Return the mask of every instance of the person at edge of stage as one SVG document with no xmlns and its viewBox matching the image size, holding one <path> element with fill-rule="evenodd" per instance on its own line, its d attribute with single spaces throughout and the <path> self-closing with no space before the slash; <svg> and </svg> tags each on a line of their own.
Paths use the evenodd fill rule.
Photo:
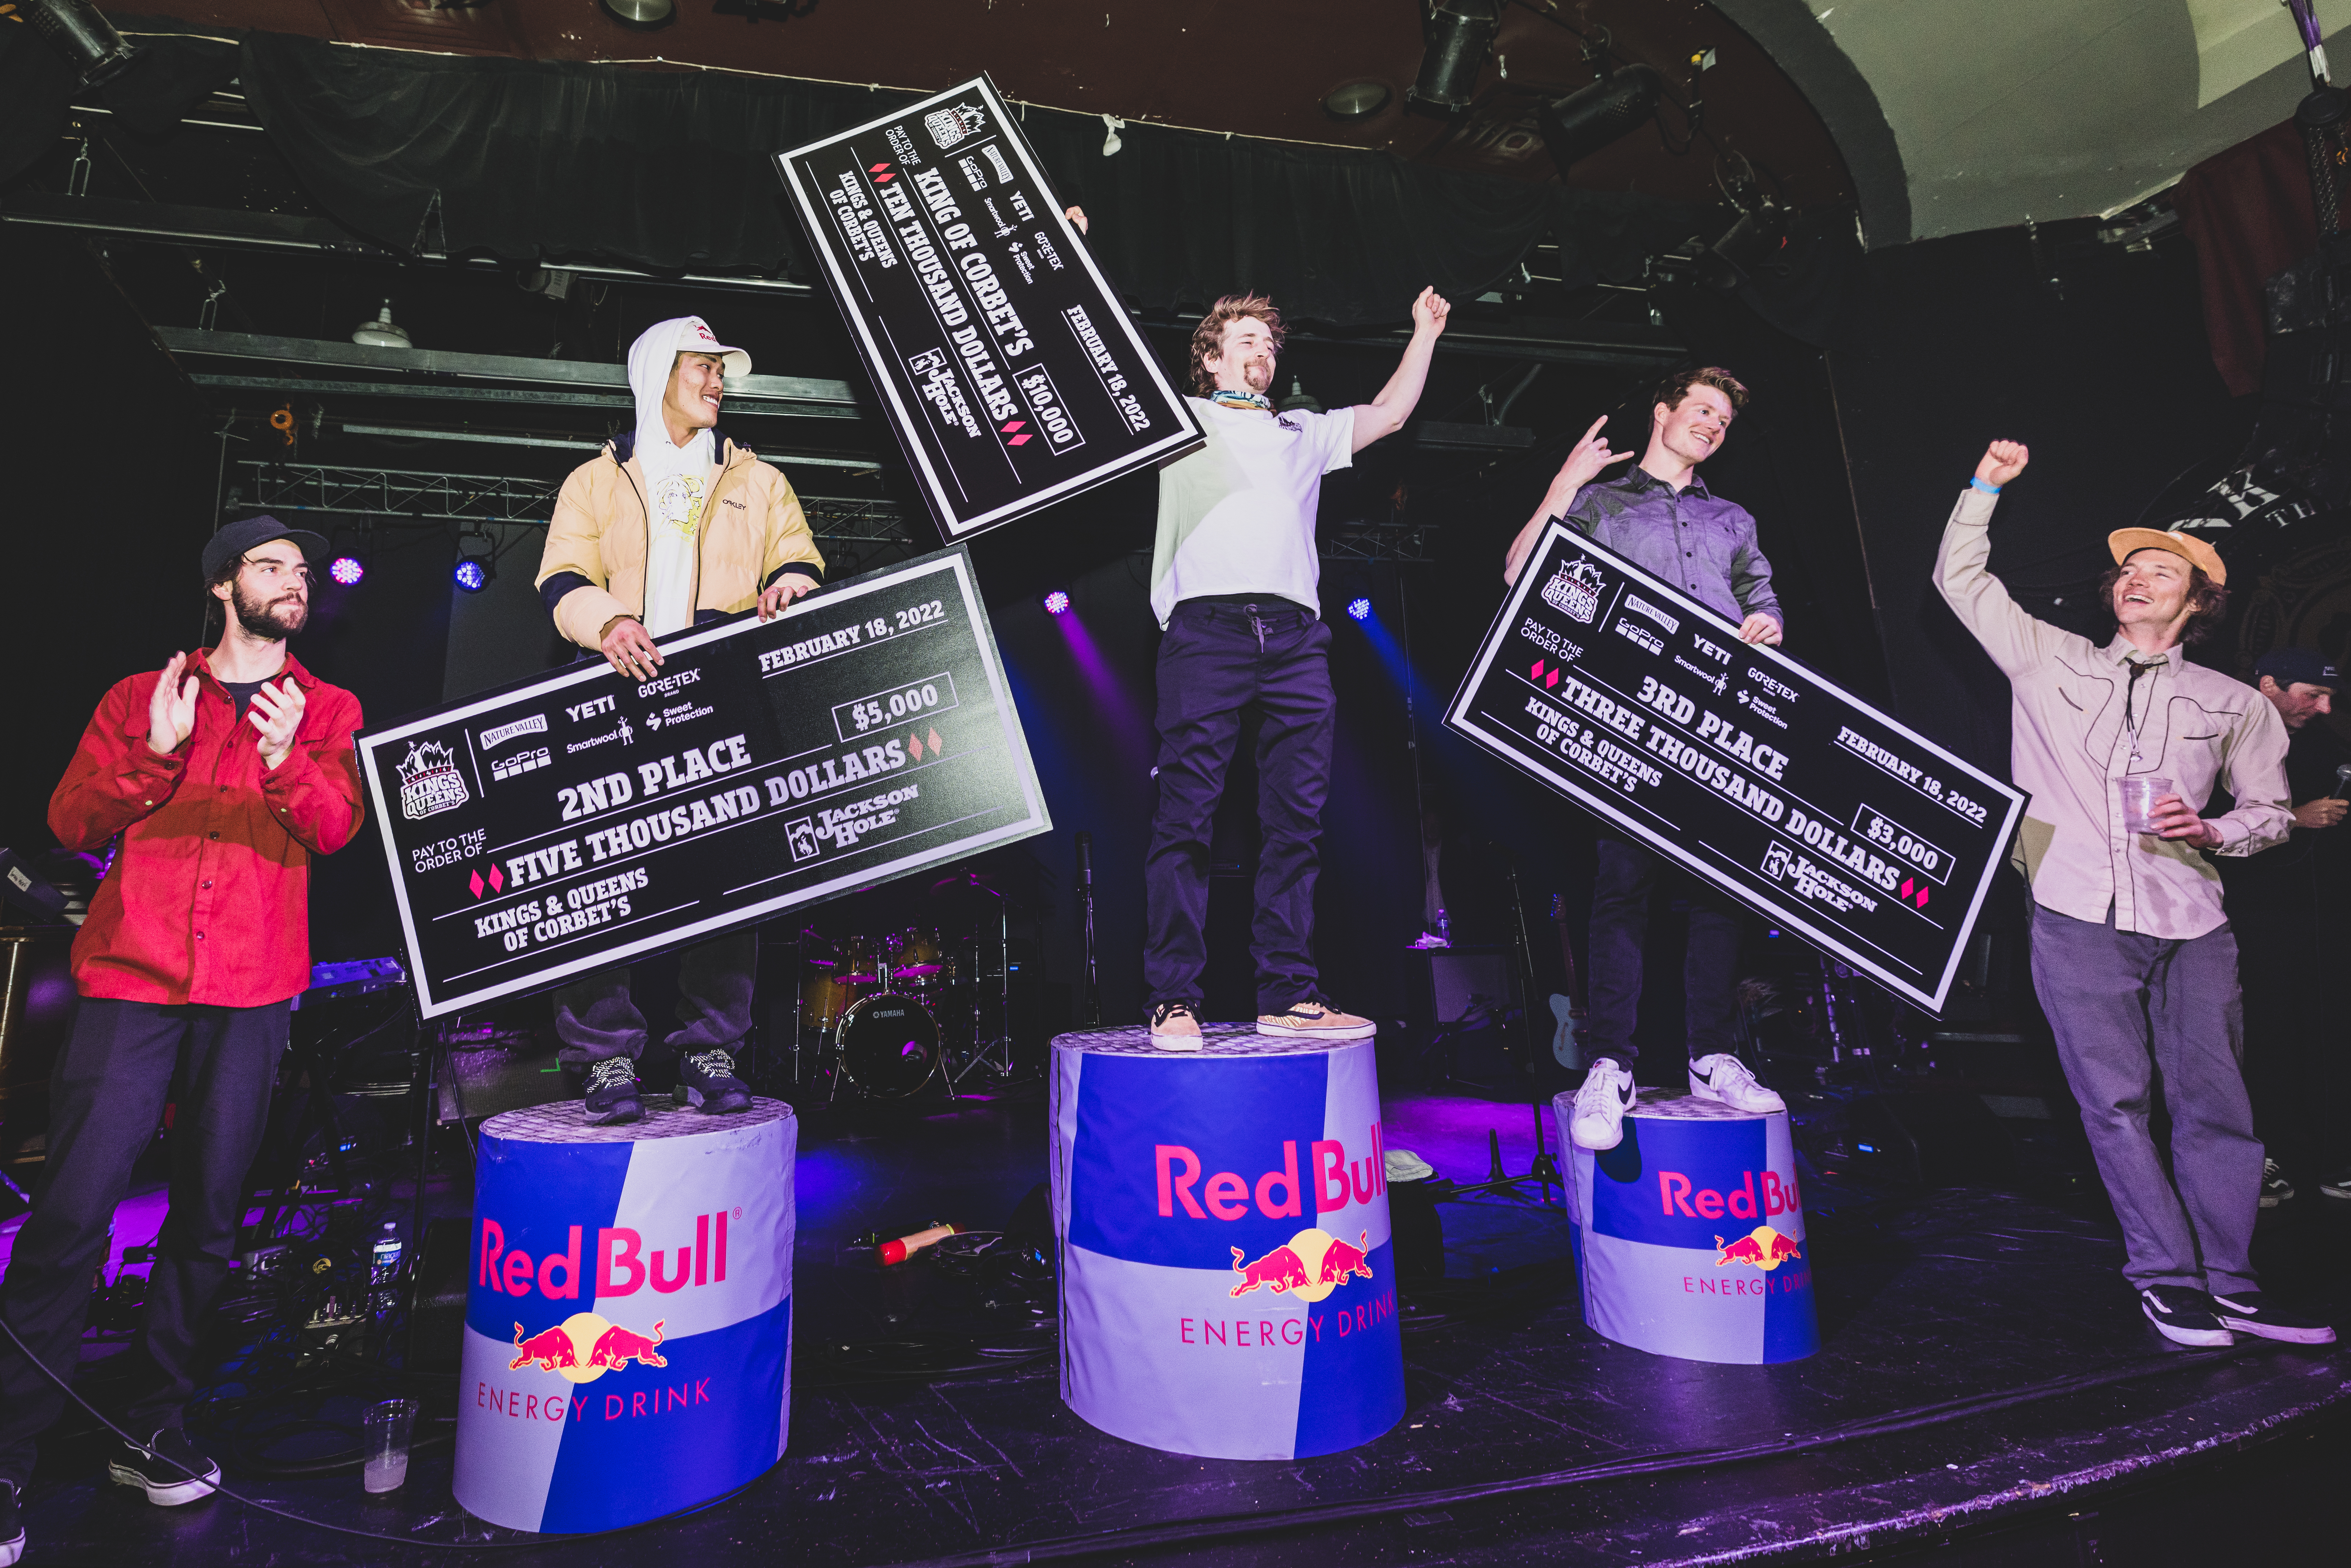
<svg viewBox="0 0 2351 1568">
<path fill-rule="evenodd" d="M 794 490 L 783 475 L 716 428 L 726 376 L 749 374 L 748 353 L 719 342 L 699 316 L 657 321 L 632 344 L 627 361 L 637 421 L 568 476 L 556 502 L 537 584 L 560 633 L 634 683 L 653 682 L 664 662 L 654 638 L 756 608 L 763 622 L 821 584 L 824 564 Z M 678 974 L 678 1027 L 664 1042 L 678 1058 L 677 1100 L 706 1113 L 740 1113 L 751 1103 L 730 1050 L 750 1029 L 757 934 L 746 927 L 684 949 Z M 627 967 L 586 975 L 554 992 L 555 1021 L 566 1070 L 576 1073 L 589 1124 L 633 1123 L 644 1113 L 635 1066 L 645 1050 L 649 1025 L 632 1000 Z"/>
<path fill-rule="evenodd" d="M 2249 1258 L 2263 1167 L 2244 1081 L 2237 945 L 2223 908 L 2220 875 L 2207 855 L 2246 856 L 2284 841 L 2292 825 L 2284 766 L 2288 734 L 2274 707 L 2250 686 L 2186 660 L 2185 649 L 2221 619 L 2227 569 L 2209 544 L 2186 533 L 2132 527 L 2113 532 L 2101 599 L 2117 631 L 2104 646 L 2025 614 L 1988 569 L 1990 520 L 2000 493 L 2028 466 L 2026 445 L 1992 441 L 1948 520 L 1934 572 L 1937 589 L 2012 686 L 2011 775 L 2031 798 L 2015 849 L 2032 894 L 2032 975 L 2126 1247 L 2124 1271 L 2150 1322 L 2168 1340 L 2187 1345 L 2231 1345 L 2236 1333 L 2301 1343 L 2333 1343 L 2331 1327 L 2287 1310 L 2261 1291 Z M 2149 812 L 2154 832 L 2126 832 L 2119 785 L 2134 776 L 2171 781 Z M 2170 1118 L 2168 1166 L 2150 1131 L 2158 1094 Z M 2238 802 L 2229 812 L 2207 818 L 2188 802 L 2210 800 L 2217 782 Z"/>
<path fill-rule="evenodd" d="M 78 1358 L 95 1271 L 104 1266 L 114 1214 L 171 1099 L 169 1210 L 158 1238 L 123 1425 L 139 1438 L 114 1450 L 108 1475 L 169 1507 L 210 1495 L 222 1472 L 183 1429 L 183 1409 L 194 1388 L 199 1321 L 228 1275 L 245 1208 L 245 1179 L 260 1146 L 294 998 L 310 985 L 308 885 L 310 860 L 344 848 L 362 824 L 362 803 L 352 737 L 363 720 L 355 696 L 312 675 L 286 648 L 308 620 L 310 581 L 306 552 L 327 550 L 327 539 L 262 517 L 229 524 L 208 539 L 200 558 L 207 596 L 225 612 L 219 643 L 117 682 L 102 699 L 49 802 L 49 829 L 68 851 L 118 849 L 71 947 L 78 1009 L 53 1074 L 46 1162 L 0 1289 L 0 1565 L 16 1563 L 25 1545 L 17 1502 L 33 1467 L 35 1442 L 68 1403 L 48 1373 L 70 1382 Z"/>
<path fill-rule="evenodd" d="M 2260 1207 L 2273 1207 L 2294 1198 L 2294 1176 L 2317 1179 L 2323 1197 L 2351 1199 L 2351 1171 L 2337 1172 L 2340 1152 L 2326 1146 L 2338 1129 L 2327 1124 L 2335 1052 L 2318 932 L 2326 907 L 2337 896 L 2320 860 L 2335 850 L 2330 832 L 2346 816 L 2335 770 L 2346 759 L 2345 747 L 2328 725 L 2310 722 L 2328 715 L 2339 682 L 2337 667 L 2315 651 L 2290 647 L 2269 650 L 2254 663 L 2255 684 L 2290 733 L 2285 768 L 2294 820 L 2290 841 L 2275 850 L 2220 861 L 2231 928 L 2237 940 L 2244 1008 L 2245 1077 L 2265 1155 Z"/>
<path fill-rule="evenodd" d="M 1785 622 L 1750 512 L 1709 492 L 1697 469 L 1721 447 L 1749 392 L 1728 371 L 1707 366 L 1673 372 L 1654 389 L 1648 444 L 1640 464 L 1615 478 L 1601 478 L 1604 470 L 1633 454 L 1609 450 L 1602 415 L 1574 445 L 1540 505 L 1505 554 L 1504 580 L 1513 585 L 1552 521 L 1562 519 L 1737 623 L 1745 643 L 1778 645 Z M 1661 881 L 1689 907 L 1684 979 L 1688 1083 L 1693 1093 L 1751 1113 L 1785 1111 L 1781 1096 L 1759 1083 L 1731 1050 L 1742 915 L 1737 901 L 1631 841 L 1604 829 L 1597 837 L 1597 866 L 1588 938 L 1587 1072 L 1571 1110 L 1569 1135 L 1580 1147 L 1605 1151 L 1621 1143 L 1623 1117 L 1635 1098 L 1634 1031 L 1644 982 L 1643 959 L 1651 896 Z"/>
<path fill-rule="evenodd" d="M 1418 401 L 1450 306 L 1430 287 L 1412 301 L 1413 333 L 1397 368 L 1373 402 L 1323 413 L 1275 411 L 1270 394 L 1284 326 L 1271 300 L 1256 295 L 1220 298 L 1196 328 L 1191 342 L 1191 407 L 1207 436 L 1205 448 L 1162 469 L 1150 601 L 1165 632 L 1157 657 L 1158 801 L 1145 865 L 1149 1037 L 1162 1050 L 1197 1051 L 1212 823 L 1248 706 L 1262 715 L 1257 747 L 1262 831 L 1251 931 L 1260 1036 L 1347 1040 L 1373 1036 L 1374 1022 L 1340 1010 L 1322 995 L 1311 946 L 1321 822 L 1331 768 L 1336 706 L 1327 663 L 1331 632 L 1321 619 L 1315 522 L 1322 476 L 1352 464 L 1353 454 L 1402 428 Z"/>
</svg>

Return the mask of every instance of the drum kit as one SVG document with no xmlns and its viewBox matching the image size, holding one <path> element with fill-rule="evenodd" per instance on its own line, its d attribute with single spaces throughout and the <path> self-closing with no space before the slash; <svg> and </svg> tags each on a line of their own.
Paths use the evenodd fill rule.
<svg viewBox="0 0 2351 1568">
<path fill-rule="evenodd" d="M 843 1094 L 882 1101 L 910 1099 L 941 1079 L 951 1095 L 977 1071 L 999 1082 L 1012 1075 L 1009 1015 L 1009 902 L 983 874 L 967 872 L 933 883 L 931 896 L 968 910 L 973 917 L 958 937 L 954 927 L 920 926 L 832 938 L 810 929 L 800 935 L 797 1063 L 809 1060 L 816 1076 L 830 1078 L 831 1100 Z"/>
</svg>

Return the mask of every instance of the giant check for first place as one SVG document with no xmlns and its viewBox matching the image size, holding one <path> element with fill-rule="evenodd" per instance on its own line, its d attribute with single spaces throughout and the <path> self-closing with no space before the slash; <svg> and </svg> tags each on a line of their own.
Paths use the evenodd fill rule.
<svg viewBox="0 0 2351 1568">
<path fill-rule="evenodd" d="M 360 766 L 385 844 L 421 1010 L 427 1019 L 534 989 L 1048 831 L 1048 815 L 965 549 L 956 548 L 827 588 L 766 624 L 752 617 L 661 639 L 664 663 L 652 681 L 627 680 L 599 660 L 360 735 Z"/>
<path fill-rule="evenodd" d="M 1447 714 L 1447 725 L 1597 812 L 1617 831 L 1668 857 L 1923 1007 L 1938 1012 L 2025 797 L 1771 648 L 1740 643 L 1732 623 L 1573 528 L 1554 522 L 1530 559 Z"/>
</svg>

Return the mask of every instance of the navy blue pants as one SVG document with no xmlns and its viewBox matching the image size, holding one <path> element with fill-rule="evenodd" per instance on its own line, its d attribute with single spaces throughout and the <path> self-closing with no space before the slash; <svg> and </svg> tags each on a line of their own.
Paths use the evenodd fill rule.
<svg viewBox="0 0 2351 1568">
<path fill-rule="evenodd" d="M 1175 607 L 1157 663 L 1158 803 L 1145 868 L 1147 903 L 1144 974 L 1151 1003 L 1201 1000 L 1212 823 L 1248 707 L 1262 715 L 1256 751 L 1261 831 L 1252 936 L 1259 1013 L 1280 1012 L 1319 989 L 1311 947 L 1322 814 L 1328 789 L 1336 706 L 1328 670 L 1329 629 L 1303 607 L 1271 596 L 1256 606 L 1186 600 Z"/>
<path fill-rule="evenodd" d="M 84 998 L 53 1074 L 47 1153 L 33 1206 L 16 1239 L 0 1299 L 0 1313 L 42 1364 L 70 1382 L 78 1363 L 95 1271 L 106 1256 L 109 1226 L 127 1190 L 134 1160 L 152 1139 L 175 1079 L 181 1093 L 172 1132 L 168 1214 L 161 1231 L 137 1344 L 142 1373 L 123 1425 L 141 1437 L 177 1425 L 193 1389 L 199 1319 L 227 1278 L 246 1204 L 246 1179 L 262 1140 L 278 1063 L 288 1036 L 291 1011 L 286 1002 L 256 1007 L 172 1006 Z M 22 1484 L 30 1477 L 36 1436 L 57 1419 L 65 1396 L 4 1336 L 0 1336 L 0 1479 Z"/>
</svg>

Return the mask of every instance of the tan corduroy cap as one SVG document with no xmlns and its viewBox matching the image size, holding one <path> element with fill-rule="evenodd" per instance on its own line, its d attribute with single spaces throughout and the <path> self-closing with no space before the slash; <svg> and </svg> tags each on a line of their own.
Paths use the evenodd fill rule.
<svg viewBox="0 0 2351 1568">
<path fill-rule="evenodd" d="M 2123 563 L 2133 552 L 2146 549 L 2161 549 L 2180 557 L 2203 570 L 2213 584 L 2224 587 L 2227 576 L 2225 565 L 2210 544 L 2187 533 L 2140 528 L 2127 528 L 2111 532 L 2108 542 L 2116 563 Z"/>
</svg>

